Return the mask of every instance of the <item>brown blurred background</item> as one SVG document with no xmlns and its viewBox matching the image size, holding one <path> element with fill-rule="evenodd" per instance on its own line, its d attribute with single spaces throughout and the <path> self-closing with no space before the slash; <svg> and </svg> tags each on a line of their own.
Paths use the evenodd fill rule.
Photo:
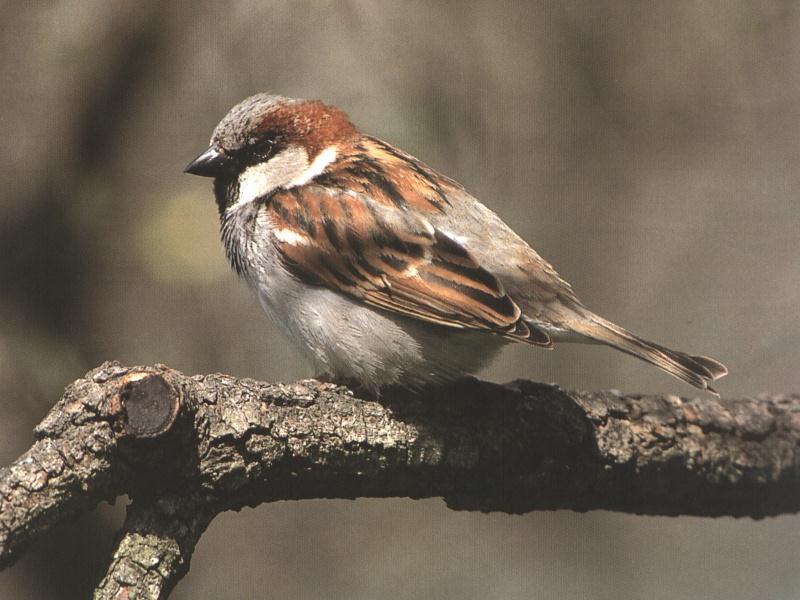
<svg viewBox="0 0 800 600">
<path fill-rule="evenodd" d="M 364 130 L 389 140 L 463 183 L 552 261 L 594 310 L 662 343 L 723 359 L 732 374 L 719 385 L 725 396 L 800 390 L 800 209 L 800 6 L 792 0 L 754 1 L 393 2 L 387 1 L 184 2 L 74 0 L 0 3 L 0 464 L 7 464 L 31 444 L 32 431 L 67 383 L 107 358 L 130 363 L 163 362 L 189 373 L 219 371 L 271 380 L 290 380 L 311 374 L 267 320 L 245 286 L 229 272 L 218 241 L 216 212 L 208 181 L 181 174 L 185 164 L 204 148 L 213 127 L 230 106 L 257 90 L 324 99 L 343 107 Z M 788 516 L 760 521 L 560 512 L 513 516 L 452 513 L 441 502 L 401 500 L 283 502 L 220 517 L 208 530 L 174 598 L 371 598 L 799 599 L 800 516 Z M 85 598 L 105 566 L 124 501 L 53 531 L 0 578 L 0 598 Z M 554 353 L 511 347 L 484 376 L 496 380 L 524 377 L 579 387 L 693 394 L 693 390 L 637 361 L 603 348 L 560 346 Z"/>
</svg>

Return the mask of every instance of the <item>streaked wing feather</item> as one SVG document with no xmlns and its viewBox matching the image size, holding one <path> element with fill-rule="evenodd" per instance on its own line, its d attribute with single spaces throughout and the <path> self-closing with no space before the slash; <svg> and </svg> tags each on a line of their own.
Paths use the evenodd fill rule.
<svg viewBox="0 0 800 600">
<path fill-rule="evenodd" d="M 367 194 L 311 184 L 273 194 L 266 206 L 272 220 L 274 241 L 288 269 L 296 276 L 311 284 L 323 285 L 374 306 L 400 314 L 450 327 L 484 330 L 538 345 L 548 346 L 552 343 L 547 335 L 523 320 L 520 309 L 493 275 L 479 265 L 472 255 L 458 242 L 435 228 L 422 216 L 414 212 L 377 202 Z"/>
</svg>

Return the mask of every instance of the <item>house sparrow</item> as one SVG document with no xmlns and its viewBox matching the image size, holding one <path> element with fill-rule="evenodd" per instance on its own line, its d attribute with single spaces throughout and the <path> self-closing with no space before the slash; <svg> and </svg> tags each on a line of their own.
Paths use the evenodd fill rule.
<svg viewBox="0 0 800 600">
<path fill-rule="evenodd" d="M 644 360 L 692 385 L 714 393 L 709 383 L 725 375 L 728 369 L 714 359 L 682 353 L 643 339 L 588 310 L 558 273 L 504 222 L 457 183 L 394 146 L 358 131 L 343 111 L 323 103 L 258 93 L 235 106 L 215 128 L 208 148 L 185 168 L 187 173 L 214 178 L 213 188 L 220 214 L 222 240 L 231 265 L 254 289 L 264 309 L 317 368 L 337 381 L 357 382 L 374 393 L 390 383 L 414 388 L 443 383 L 480 369 L 506 342 L 523 342 L 549 349 L 557 342 L 603 343 Z"/>
</svg>

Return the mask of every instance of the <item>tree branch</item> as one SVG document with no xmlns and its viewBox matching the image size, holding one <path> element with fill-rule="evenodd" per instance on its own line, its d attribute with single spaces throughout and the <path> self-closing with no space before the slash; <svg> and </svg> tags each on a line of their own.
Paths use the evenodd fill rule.
<svg viewBox="0 0 800 600">
<path fill-rule="evenodd" d="M 208 509 L 210 505 L 197 495 L 167 497 L 145 504 L 134 503 L 130 506 L 110 565 L 106 575 L 95 591 L 94 600 L 110 600 L 124 598 L 166 598 L 177 582 L 188 572 L 190 560 L 196 543 L 214 516 Z"/>
<path fill-rule="evenodd" d="M 8 566 L 28 542 L 55 523 L 105 500 L 127 493 L 133 500 L 108 574 L 98 588 L 97 597 L 163 597 L 187 570 L 194 545 L 211 519 L 221 511 L 282 499 L 380 497 L 442 497 L 450 508 L 520 513 L 538 509 L 606 509 L 645 514 L 761 517 L 800 510 L 800 395 L 779 395 L 740 400 L 682 399 L 675 396 L 622 395 L 614 392 L 570 392 L 521 380 L 502 386 L 468 379 L 425 398 L 391 391 L 378 402 L 356 398 L 345 388 L 308 380 L 287 386 L 219 375 L 187 376 L 161 365 L 130 368 L 108 362 L 69 386 L 58 404 L 36 429 L 37 443 L 11 466 L 0 471 L 0 566 Z"/>
</svg>

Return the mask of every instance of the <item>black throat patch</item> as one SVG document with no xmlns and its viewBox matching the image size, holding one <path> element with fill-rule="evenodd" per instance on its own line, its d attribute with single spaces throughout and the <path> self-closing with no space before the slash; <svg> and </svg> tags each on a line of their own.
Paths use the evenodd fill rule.
<svg viewBox="0 0 800 600">
<path fill-rule="evenodd" d="M 230 176 L 218 177 L 214 179 L 213 188 L 220 216 L 222 216 L 226 209 L 237 201 L 239 193 L 239 185 L 237 176 Z"/>
</svg>

